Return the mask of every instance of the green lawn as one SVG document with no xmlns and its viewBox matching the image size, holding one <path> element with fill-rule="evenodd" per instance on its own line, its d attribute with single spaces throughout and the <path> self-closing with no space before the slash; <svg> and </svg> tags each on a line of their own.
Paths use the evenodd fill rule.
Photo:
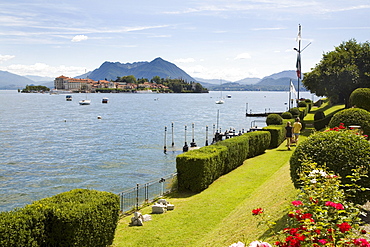
<svg viewBox="0 0 370 247">
<path fill-rule="evenodd" d="M 269 220 L 278 220 L 284 215 L 291 200 L 295 198 L 297 192 L 291 182 L 289 172 L 289 161 L 292 151 L 287 151 L 284 142 L 278 149 L 267 150 L 265 154 L 246 160 L 243 165 L 228 174 L 223 176 L 216 181 L 206 190 L 198 194 L 175 194 L 168 198 L 169 202 L 175 205 L 175 210 L 161 215 L 152 215 L 152 221 L 146 222 L 140 227 L 129 227 L 130 217 L 123 217 L 119 222 L 113 246 L 227 246 L 238 241 L 248 243 L 254 240 L 268 238 L 267 225 L 258 225 L 259 220 L 252 216 L 251 210 L 258 207 L 264 208 L 267 215 L 271 216 Z M 151 207 L 142 209 L 142 214 L 151 213 Z"/>
</svg>

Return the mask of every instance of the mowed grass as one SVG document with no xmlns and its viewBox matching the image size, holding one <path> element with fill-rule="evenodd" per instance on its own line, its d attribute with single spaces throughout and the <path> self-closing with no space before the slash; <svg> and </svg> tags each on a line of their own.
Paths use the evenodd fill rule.
<svg viewBox="0 0 370 247">
<path fill-rule="evenodd" d="M 175 210 L 159 215 L 152 214 L 152 221 L 145 222 L 143 227 L 129 226 L 131 216 L 121 218 L 118 225 L 113 245 L 114 247 L 123 246 L 228 246 L 235 242 L 241 241 L 247 243 L 258 239 L 272 240 L 266 224 L 261 224 L 261 218 L 252 215 L 251 210 L 260 207 L 265 209 L 265 217 L 271 216 L 265 220 L 277 221 L 283 218 L 291 201 L 295 198 L 297 192 L 291 182 L 289 172 L 289 161 L 292 151 L 287 151 L 284 142 L 279 148 L 268 150 L 262 155 L 246 160 L 242 166 L 216 180 L 209 188 L 198 194 L 174 194 L 166 199 L 175 206 Z M 151 206 L 141 209 L 142 214 L 151 214 Z"/>
</svg>

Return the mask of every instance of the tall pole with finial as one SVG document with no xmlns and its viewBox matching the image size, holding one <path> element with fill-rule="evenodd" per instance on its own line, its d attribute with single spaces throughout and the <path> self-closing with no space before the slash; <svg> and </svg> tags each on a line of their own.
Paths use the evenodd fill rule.
<svg viewBox="0 0 370 247">
<path fill-rule="evenodd" d="M 300 80 L 302 76 L 301 67 L 301 26 L 299 23 L 299 29 L 297 38 L 298 44 L 298 50 L 296 47 L 295 49 L 297 52 L 297 54 L 296 69 L 298 82 L 297 93 L 297 99 L 298 97 L 297 106 L 298 108 L 298 102 L 300 98 Z"/>
</svg>

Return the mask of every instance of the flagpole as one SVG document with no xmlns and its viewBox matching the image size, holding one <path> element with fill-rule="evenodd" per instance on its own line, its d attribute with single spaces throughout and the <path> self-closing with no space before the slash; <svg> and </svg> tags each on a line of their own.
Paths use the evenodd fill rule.
<svg viewBox="0 0 370 247">
<path fill-rule="evenodd" d="M 298 84 L 297 95 L 297 99 L 296 103 L 298 108 L 298 104 L 300 97 L 300 86 L 301 70 L 301 37 L 301 25 L 299 24 L 298 41 L 298 51 L 296 48 L 297 54 L 298 52 L 297 59 L 297 78 Z"/>
</svg>

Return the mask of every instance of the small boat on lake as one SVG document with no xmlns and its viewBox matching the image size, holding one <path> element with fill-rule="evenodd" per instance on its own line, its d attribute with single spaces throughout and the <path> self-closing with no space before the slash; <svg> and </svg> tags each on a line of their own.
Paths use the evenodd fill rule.
<svg viewBox="0 0 370 247">
<path fill-rule="evenodd" d="M 102 103 L 108 103 L 109 99 L 105 97 L 102 99 Z"/>
<path fill-rule="evenodd" d="M 227 98 L 231 98 L 231 97 L 230 93 L 228 96 L 227 94 Z"/>
<path fill-rule="evenodd" d="M 72 101 L 72 95 L 66 95 L 66 101 Z"/>
<path fill-rule="evenodd" d="M 87 99 L 79 101 L 79 104 L 82 105 L 90 105 L 91 101 L 92 100 L 88 100 Z"/>
</svg>

